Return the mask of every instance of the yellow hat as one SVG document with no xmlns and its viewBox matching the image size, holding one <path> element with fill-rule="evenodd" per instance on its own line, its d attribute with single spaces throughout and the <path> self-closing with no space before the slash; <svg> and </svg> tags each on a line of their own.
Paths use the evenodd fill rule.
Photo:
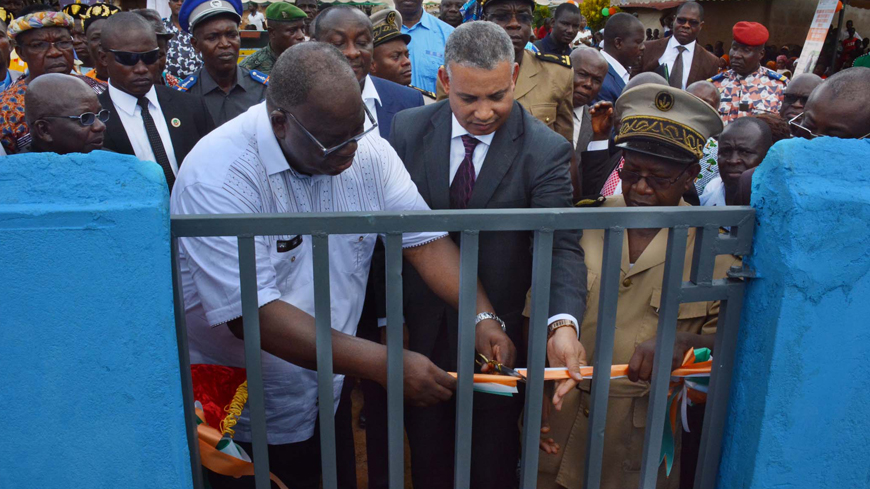
<svg viewBox="0 0 870 489">
<path fill-rule="evenodd" d="M 621 126 L 615 141 L 620 148 L 687 163 L 696 162 L 702 158 L 704 146 L 709 138 L 719 134 L 723 129 L 723 124 L 718 112 L 699 98 L 682 90 L 667 86 L 647 84 L 629 90 L 623 93 L 616 102 L 616 110 L 621 116 Z"/>
</svg>

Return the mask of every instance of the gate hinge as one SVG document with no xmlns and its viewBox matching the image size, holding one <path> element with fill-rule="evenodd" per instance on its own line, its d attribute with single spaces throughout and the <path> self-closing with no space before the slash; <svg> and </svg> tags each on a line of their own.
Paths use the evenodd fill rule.
<svg viewBox="0 0 870 489">
<path fill-rule="evenodd" d="M 732 266 L 727 273 L 728 278 L 741 279 L 756 278 L 756 272 L 749 268 L 745 266 Z"/>
</svg>

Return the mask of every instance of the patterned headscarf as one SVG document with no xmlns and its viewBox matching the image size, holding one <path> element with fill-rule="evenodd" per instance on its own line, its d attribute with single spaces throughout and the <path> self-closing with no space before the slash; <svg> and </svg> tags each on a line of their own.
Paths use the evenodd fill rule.
<svg viewBox="0 0 870 489">
<path fill-rule="evenodd" d="M 73 25 L 73 18 L 63 12 L 47 11 L 39 11 L 15 19 L 8 24 L 7 34 L 10 38 L 15 39 L 17 35 L 28 30 L 49 27 L 62 27 L 71 29 Z"/>
</svg>

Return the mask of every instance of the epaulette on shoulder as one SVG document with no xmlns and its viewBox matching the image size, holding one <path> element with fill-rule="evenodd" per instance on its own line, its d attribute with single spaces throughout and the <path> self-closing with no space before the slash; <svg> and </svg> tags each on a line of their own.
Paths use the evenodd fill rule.
<svg viewBox="0 0 870 489">
<path fill-rule="evenodd" d="M 561 55 L 546 54 L 538 52 L 535 57 L 542 61 L 553 63 L 569 68 L 571 68 L 571 64 L 570 57 L 566 55 Z"/>
<path fill-rule="evenodd" d="M 250 74 L 251 78 L 260 83 L 266 86 L 270 85 L 269 84 L 269 76 L 257 70 L 250 70 Z"/>
<path fill-rule="evenodd" d="M 709 82 L 715 82 L 721 80 L 725 78 L 726 72 L 722 72 L 712 77 L 707 80 Z"/>
<path fill-rule="evenodd" d="M 179 85 L 177 89 L 181 91 L 187 91 L 197 82 L 198 78 L 197 74 L 192 74 L 183 80 Z"/>
<path fill-rule="evenodd" d="M 596 196 L 595 195 L 584 197 L 580 200 L 574 204 L 574 207 L 583 208 L 592 208 L 599 207 L 603 205 L 606 199 L 607 198 L 600 194 Z"/>
<path fill-rule="evenodd" d="M 409 87 L 420 92 L 426 97 L 430 98 L 434 100 L 436 99 L 436 94 L 432 92 L 416 87 L 412 85 L 409 85 Z"/>
<path fill-rule="evenodd" d="M 788 78 L 781 74 L 769 69 L 767 69 L 767 76 L 772 79 L 780 81 L 784 83 L 788 83 Z"/>
</svg>

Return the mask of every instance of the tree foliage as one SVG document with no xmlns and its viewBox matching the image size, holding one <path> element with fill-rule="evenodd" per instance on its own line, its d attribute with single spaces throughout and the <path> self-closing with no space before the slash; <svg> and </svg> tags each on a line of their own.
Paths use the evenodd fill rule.
<svg viewBox="0 0 870 489">
<path fill-rule="evenodd" d="M 602 10 L 606 8 L 611 8 L 611 0 L 585 0 L 579 5 L 579 9 L 586 19 L 590 29 L 597 31 L 603 28 L 609 16 L 606 17 L 602 15 Z M 618 13 L 618 8 L 615 9 Z"/>
</svg>

